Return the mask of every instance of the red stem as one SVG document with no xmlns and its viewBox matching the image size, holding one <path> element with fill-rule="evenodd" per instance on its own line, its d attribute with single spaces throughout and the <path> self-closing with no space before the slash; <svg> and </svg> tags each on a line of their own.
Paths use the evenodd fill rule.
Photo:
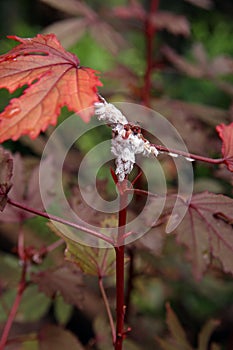
<svg viewBox="0 0 233 350">
<path fill-rule="evenodd" d="M 60 239 L 56 241 L 45 248 L 45 252 L 48 253 L 54 250 L 65 243 L 63 239 Z"/>
<path fill-rule="evenodd" d="M 172 153 L 195 160 L 201 161 L 213 164 L 220 164 L 225 162 L 225 160 L 224 158 L 220 158 L 216 159 L 193 154 L 182 151 L 171 149 L 169 149 L 163 146 L 159 145 L 155 145 L 151 144 L 153 146 L 159 151 L 168 153 Z"/>
<path fill-rule="evenodd" d="M 113 239 L 110 238 L 106 236 L 99 232 L 94 231 L 83 226 L 69 221 L 65 219 L 49 214 L 46 213 L 39 210 L 34 209 L 17 202 L 12 200 L 8 197 L 8 203 L 16 207 L 21 209 L 46 218 L 50 220 L 58 222 L 85 232 L 93 236 L 101 239 L 113 245 L 114 244 Z"/>
<path fill-rule="evenodd" d="M 147 66 L 146 71 L 144 77 L 144 84 L 142 94 L 143 103 L 148 107 L 150 106 L 150 96 L 151 88 L 152 84 L 151 79 L 153 67 L 153 40 L 156 30 L 155 26 L 152 24 L 150 19 L 150 15 L 155 13 L 157 11 L 159 3 L 159 0 L 152 0 L 151 3 L 150 7 L 150 11 L 147 15 L 145 22 L 145 27 L 146 49 L 146 56 Z"/>
<path fill-rule="evenodd" d="M 125 333 L 124 330 L 124 318 L 125 314 L 124 295 L 124 255 L 125 251 L 124 240 L 125 229 L 127 214 L 127 198 L 128 196 L 126 191 L 125 193 L 126 182 L 127 184 L 126 180 L 121 183 L 118 183 L 119 192 L 120 200 L 120 207 L 118 221 L 118 239 L 117 243 L 119 243 L 115 246 L 116 258 L 116 335 L 115 350 L 122 350 L 123 342 Z"/>
<path fill-rule="evenodd" d="M 3 331 L 0 343 L 0 350 L 3 350 L 7 342 L 8 337 L 14 320 L 24 292 L 27 286 L 26 280 L 27 264 L 24 262 L 22 270 L 21 278 L 18 287 L 17 294 L 15 298 L 14 302 L 9 315 Z"/>
<path fill-rule="evenodd" d="M 19 232 L 18 237 L 18 255 L 21 261 L 24 261 L 25 259 L 24 242 L 24 235 L 22 222 L 20 222 Z"/>
</svg>

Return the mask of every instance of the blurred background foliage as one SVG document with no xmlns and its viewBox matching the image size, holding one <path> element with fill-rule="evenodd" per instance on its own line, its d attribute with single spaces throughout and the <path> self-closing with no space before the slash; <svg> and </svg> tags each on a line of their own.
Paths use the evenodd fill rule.
<svg viewBox="0 0 233 350">
<path fill-rule="evenodd" d="M 233 2 L 229 0 L 173 0 L 160 0 L 158 9 L 165 11 L 165 16 L 160 18 L 154 40 L 153 52 L 154 68 L 151 74 L 150 106 L 161 113 L 171 121 L 184 139 L 190 152 L 220 157 L 220 143 L 214 127 L 221 122 L 229 123 L 233 121 L 232 89 L 233 55 L 232 35 L 233 31 Z M 127 13 L 124 18 L 115 11 L 120 6 L 134 5 L 136 1 L 114 0 L 104 1 L 26 0 L 0 1 L 0 54 L 10 50 L 13 44 L 5 35 L 16 35 L 24 37 L 32 37 L 39 33 L 54 31 L 64 46 L 78 56 L 82 65 L 88 66 L 99 71 L 104 86 L 99 90 L 103 96 L 112 101 L 125 101 L 143 103 L 144 76 L 147 67 L 146 50 L 146 40 L 142 20 Z M 132 279 L 127 291 L 130 296 L 128 322 L 132 329 L 124 349 L 158 349 L 155 336 L 169 337 L 165 320 L 165 302 L 170 302 L 187 334 L 191 349 L 198 349 L 198 333 L 209 319 L 218 319 L 222 322 L 211 335 L 216 347 L 199 348 L 202 350 L 214 349 L 229 350 L 233 349 L 232 329 L 233 325 L 233 277 L 224 273 L 215 260 L 201 281 L 196 281 L 193 276 L 183 248 L 177 246 L 172 235 L 162 242 L 156 239 L 154 243 L 163 246 L 151 250 L 143 241 L 128 247 L 128 254 L 133 262 L 128 273 Z M 52 301 L 33 285 L 27 290 L 12 335 L 37 331 L 46 322 L 63 325 L 77 336 L 86 349 L 110 349 L 106 320 L 100 304 L 100 297 L 93 278 L 85 277 L 84 305 L 81 311 L 78 304 L 72 308 L 59 296 Z M 17 242 L 17 226 L 5 224 L 0 225 L 0 298 L 0 322 L 6 321 L 6 314 L 12 302 L 19 275 L 18 263 L 14 248 Z M 232 175 L 223 168 L 195 164 L 195 192 L 207 190 L 232 196 Z M 54 243 L 55 238 L 45 224 L 45 220 L 34 218 L 25 222 L 26 242 L 36 247 Z M 4 145 L 13 152 L 20 152 L 23 156 L 39 158 L 46 139 L 46 133 L 33 142 L 25 137 L 16 142 L 7 141 Z M 86 151 L 108 136 L 108 130 L 101 133 L 87 135 L 78 143 L 79 153 L 69 159 L 79 162 Z M 63 257 L 63 248 L 47 256 L 42 265 L 31 267 L 34 272 L 60 265 Z M 103 190 L 105 185 L 104 195 L 109 198 L 112 194 L 111 178 L 108 165 L 101 172 L 99 187 Z M 170 190 L 175 189 L 172 160 L 163 159 L 162 163 L 169 175 Z M 111 275 L 106 280 L 107 291 L 114 311 L 114 279 Z M 12 97 L 5 89 L 0 94 L 0 110 L 4 108 Z M 68 164 L 68 182 L 72 184 L 76 164 Z M 37 349 L 39 345 L 32 342 L 19 349 Z M 64 108 L 58 122 L 62 122 L 70 113 Z M 144 9 L 149 11 L 150 1 L 138 1 Z M 94 26 L 89 17 L 98 15 L 98 27 Z M 99 337 L 99 345 L 93 345 L 95 336 Z M 160 343 L 161 349 L 170 349 L 168 345 Z M 13 96 L 23 93 L 21 88 Z M 80 2 L 85 7 L 74 7 Z M 71 339 L 67 336 L 67 342 L 71 345 Z"/>
</svg>

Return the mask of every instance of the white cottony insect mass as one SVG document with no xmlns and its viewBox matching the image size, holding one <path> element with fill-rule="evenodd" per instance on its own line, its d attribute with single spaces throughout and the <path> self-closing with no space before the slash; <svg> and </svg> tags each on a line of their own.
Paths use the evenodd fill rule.
<svg viewBox="0 0 233 350">
<path fill-rule="evenodd" d="M 111 150 L 116 158 L 116 170 L 115 172 L 120 182 L 124 180 L 127 175 L 132 171 L 135 160 L 135 154 L 141 154 L 145 156 L 151 156 L 149 155 L 157 156 L 159 152 L 155 147 L 150 144 L 148 140 L 145 139 L 141 133 L 141 130 L 139 126 L 129 123 L 125 116 L 113 105 L 107 102 L 100 96 L 100 102 L 95 103 L 95 113 L 98 119 L 106 122 L 111 127 L 113 132 L 112 145 Z"/>
<path fill-rule="evenodd" d="M 127 124 L 128 122 L 124 115 L 122 114 L 120 110 L 116 108 L 113 104 L 107 103 L 105 99 L 101 97 L 101 102 L 98 102 L 94 104 L 95 109 L 95 113 L 98 119 L 101 120 L 105 121 L 109 124 L 119 123 L 120 124 Z"/>
</svg>

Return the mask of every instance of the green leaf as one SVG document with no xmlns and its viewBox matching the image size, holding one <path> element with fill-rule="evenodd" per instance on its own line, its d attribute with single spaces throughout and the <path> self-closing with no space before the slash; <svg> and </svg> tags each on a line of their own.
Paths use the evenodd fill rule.
<svg viewBox="0 0 233 350">
<path fill-rule="evenodd" d="M 166 304 L 167 314 L 167 322 L 169 330 L 172 336 L 168 338 L 168 340 L 157 337 L 155 338 L 163 350 L 194 350 L 189 343 L 186 336 L 185 332 L 176 315 L 171 308 L 169 303 Z M 209 320 L 204 326 L 200 332 L 198 338 L 198 346 L 197 350 L 209 350 L 209 340 L 211 335 L 213 331 L 218 325 L 220 321 L 213 320 Z M 211 344 L 211 350 L 219 350 L 218 346 L 215 344 Z"/>
<path fill-rule="evenodd" d="M 71 314 L 73 310 L 73 306 L 69 304 L 65 303 L 64 299 L 62 297 L 58 297 L 55 301 L 55 317 L 58 322 L 60 325 L 64 325 L 67 323 L 71 316 Z"/>
<path fill-rule="evenodd" d="M 46 312 L 48 308 L 50 305 L 51 300 L 42 293 L 38 293 L 37 286 L 35 285 L 30 285 L 25 291 L 20 305 L 18 315 L 17 313 L 17 318 L 21 321 L 31 321 L 31 322 L 39 320 Z"/>
<path fill-rule="evenodd" d="M 185 332 L 176 315 L 172 309 L 169 303 L 166 304 L 167 314 L 167 323 L 170 331 L 174 339 L 176 344 L 179 345 L 179 349 L 182 350 L 192 350 L 192 348 L 189 344 L 187 340 Z"/>
<path fill-rule="evenodd" d="M 102 314 L 99 314 L 95 319 L 93 325 L 96 336 L 98 348 L 99 348 L 102 350 L 108 350 L 112 348 L 112 340 L 111 333 L 108 321 L 107 320 Z"/>
<path fill-rule="evenodd" d="M 84 350 L 84 349 L 80 343 L 78 342 L 77 338 L 68 331 L 65 330 L 60 327 L 52 325 L 48 325 L 44 327 L 43 327 L 38 336 L 39 340 L 39 350 L 49 350 L 53 349 L 60 350 L 68 349 L 77 350 Z"/>
<path fill-rule="evenodd" d="M 209 320 L 204 326 L 199 334 L 198 341 L 198 350 L 207 350 L 208 348 L 209 340 L 211 335 L 215 328 L 219 325 L 219 321 L 215 320 Z"/>
<path fill-rule="evenodd" d="M 115 272 L 115 253 L 114 248 L 101 248 L 91 247 L 84 245 L 80 244 L 76 242 L 67 236 L 72 237 L 72 232 L 67 235 L 69 228 L 67 227 L 65 228 L 66 234 L 64 235 L 62 231 L 58 230 L 56 224 L 56 228 L 51 224 L 48 226 L 58 235 L 63 238 L 66 243 L 65 258 L 66 256 L 67 260 L 77 264 L 82 271 L 87 274 L 97 276 L 101 275 L 102 277 L 110 275 Z M 62 224 L 61 227 L 62 230 Z"/>
<path fill-rule="evenodd" d="M 193 349 L 188 342 L 186 336 L 185 332 L 176 315 L 172 309 L 169 303 L 166 304 L 167 316 L 167 324 L 173 339 L 165 340 L 157 337 L 156 339 L 159 344 L 163 350 L 193 350 Z"/>
<path fill-rule="evenodd" d="M 0 312 L 0 322 L 6 322 L 9 316 L 9 312 L 13 304 L 15 299 L 16 292 L 14 289 L 10 289 L 2 293 L 1 294 Z"/>
<path fill-rule="evenodd" d="M 39 350 L 39 346 L 36 333 L 32 333 L 25 335 L 25 334 L 15 337 L 13 342 L 9 344 L 7 344 L 6 350 Z"/>
<path fill-rule="evenodd" d="M 21 270 L 19 266 L 18 259 L 14 256 L 11 254 L 5 254 L 1 251 L 0 260 L 0 283 L 1 287 L 7 288 L 8 287 L 13 287 L 17 286 L 17 284 L 20 278 L 20 272 Z"/>
<path fill-rule="evenodd" d="M 132 301 L 142 313 L 153 314 L 159 310 L 160 310 L 164 302 L 164 286 L 158 278 L 144 278 L 142 276 L 134 279 L 134 290 L 132 294 Z"/>
<path fill-rule="evenodd" d="M 156 337 L 156 339 L 158 343 L 163 350 L 181 350 L 181 349 L 173 344 L 172 345 L 169 341 L 161 339 L 161 338 Z"/>
<path fill-rule="evenodd" d="M 100 248 L 90 247 L 79 244 L 75 242 L 68 242 L 67 245 L 66 254 L 66 258 L 70 261 L 76 263 L 84 273 L 97 276 L 101 275 L 102 277 L 110 275 L 114 273 L 115 269 L 115 254 L 114 249 L 104 248 Z"/>
</svg>

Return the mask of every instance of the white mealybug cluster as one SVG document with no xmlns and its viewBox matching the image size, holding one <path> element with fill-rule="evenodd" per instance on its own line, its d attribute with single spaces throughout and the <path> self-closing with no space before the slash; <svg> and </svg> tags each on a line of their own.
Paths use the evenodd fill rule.
<svg viewBox="0 0 233 350">
<path fill-rule="evenodd" d="M 120 110 L 116 108 L 113 104 L 107 103 L 105 99 L 101 97 L 101 102 L 99 102 L 95 103 L 95 114 L 99 120 L 107 121 L 106 122 L 106 123 L 111 125 L 112 124 L 118 123 L 121 124 L 127 124 L 128 122 L 124 115 L 122 114 Z"/>
<path fill-rule="evenodd" d="M 116 170 L 115 172 L 118 177 L 119 182 L 122 182 L 128 174 L 132 171 L 135 160 L 135 154 L 141 154 L 145 156 L 151 156 L 149 155 L 157 156 L 159 152 L 156 148 L 149 143 L 149 141 L 144 138 L 141 133 L 140 127 L 129 123 L 125 116 L 113 105 L 107 102 L 101 97 L 101 102 L 95 103 L 95 113 L 98 119 L 106 122 L 111 127 L 113 132 L 112 145 L 111 150 L 116 158 Z"/>
</svg>

